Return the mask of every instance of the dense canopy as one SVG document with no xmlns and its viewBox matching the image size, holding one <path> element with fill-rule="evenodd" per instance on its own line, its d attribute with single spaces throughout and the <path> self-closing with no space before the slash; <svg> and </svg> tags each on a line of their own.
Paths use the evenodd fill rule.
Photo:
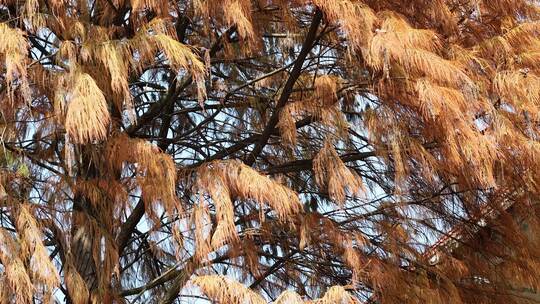
<svg viewBox="0 0 540 304">
<path fill-rule="evenodd" d="M 0 0 L 0 303 L 160 303 L 187 303 L 210 299 L 219 303 L 524 303 L 538 303 L 540 248 L 540 4 L 535 0 L 77 0 Z"/>
</svg>

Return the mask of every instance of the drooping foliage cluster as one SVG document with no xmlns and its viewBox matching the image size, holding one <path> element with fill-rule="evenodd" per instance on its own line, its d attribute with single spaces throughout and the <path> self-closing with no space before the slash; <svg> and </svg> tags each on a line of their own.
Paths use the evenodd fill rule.
<svg viewBox="0 0 540 304">
<path fill-rule="evenodd" d="M 181 303 L 206 299 L 222 303 L 534 303 L 539 301 L 540 221 L 540 4 L 533 0 L 101 0 L 79 1 L 48 0 L 0 1 L 0 303 Z"/>
</svg>

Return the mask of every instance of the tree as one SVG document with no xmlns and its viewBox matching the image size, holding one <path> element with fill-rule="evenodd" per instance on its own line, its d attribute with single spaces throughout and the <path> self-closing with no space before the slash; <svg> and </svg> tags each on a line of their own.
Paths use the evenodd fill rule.
<svg viewBox="0 0 540 304">
<path fill-rule="evenodd" d="M 540 10 L 535 1 L 519 0 L 290 0 L 152 1 L 94 0 L 88 1 L 0 0 L 0 100 L 2 152 L 0 183 L 0 303 L 48 303 L 54 298 L 65 303 L 171 303 L 207 297 L 222 303 L 300 303 L 318 298 L 314 303 L 538 303 L 539 238 L 540 150 Z"/>
</svg>

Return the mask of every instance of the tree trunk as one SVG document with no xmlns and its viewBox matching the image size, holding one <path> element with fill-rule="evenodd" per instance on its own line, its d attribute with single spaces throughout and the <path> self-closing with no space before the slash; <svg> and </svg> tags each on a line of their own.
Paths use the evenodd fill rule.
<svg viewBox="0 0 540 304">
<path fill-rule="evenodd" d="M 82 303 L 73 303 L 76 304 L 96 303 L 99 281 L 98 274 L 100 247 L 96 248 L 94 244 L 99 244 L 99 240 L 96 239 L 96 234 L 95 223 L 91 223 L 95 218 L 95 214 L 93 214 L 93 207 L 87 197 L 80 193 L 76 193 L 74 197 L 72 210 L 71 251 L 72 262 L 75 269 L 82 278 L 89 292 L 89 296 L 87 300 Z M 90 155 L 83 148 L 81 152 L 83 157 L 78 172 L 79 179 L 90 179 L 96 177 L 98 174 L 97 170 L 91 159 Z M 79 290 L 70 290 L 69 293 L 73 300 L 73 293 L 79 293 Z"/>
</svg>

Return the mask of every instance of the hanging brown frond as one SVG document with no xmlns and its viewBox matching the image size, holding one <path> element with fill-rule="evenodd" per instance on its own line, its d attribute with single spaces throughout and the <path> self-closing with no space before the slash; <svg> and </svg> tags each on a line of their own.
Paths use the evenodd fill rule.
<svg viewBox="0 0 540 304">
<path fill-rule="evenodd" d="M 373 34 L 374 25 L 377 20 L 376 16 L 372 9 L 366 5 L 358 1 L 340 0 L 316 0 L 314 2 L 326 15 L 329 20 L 337 22 L 341 27 L 353 45 L 353 49 L 364 48 L 366 47 L 366 41 L 368 41 L 372 38 Z"/>
<path fill-rule="evenodd" d="M 3 287 L 2 287 L 4 298 L 1 299 L 5 302 L 10 300 L 14 300 L 18 303 L 31 303 L 32 296 L 35 290 L 27 270 L 22 261 L 18 255 L 18 245 L 11 235 L 3 229 L 0 232 L 0 239 L 3 245 L 0 251 L 0 260 L 5 267 L 2 275 Z"/>
<path fill-rule="evenodd" d="M 337 93 L 337 84 L 336 79 L 329 75 L 325 75 L 320 77 L 317 77 L 314 84 L 316 97 L 319 101 L 322 106 L 326 107 L 334 105 L 337 101 L 338 98 Z"/>
<path fill-rule="evenodd" d="M 158 147 L 144 140 L 131 138 L 124 133 L 120 133 L 111 138 L 107 143 L 104 151 L 107 158 L 105 161 L 108 167 L 115 171 L 121 171 L 126 163 L 134 165 L 137 173 L 137 180 L 141 188 L 143 196 L 149 207 L 154 202 L 160 201 L 168 212 L 180 207 L 177 201 L 175 192 L 176 182 L 176 168 L 171 158 L 166 154 L 161 152 Z"/>
<path fill-rule="evenodd" d="M 361 302 L 350 295 L 342 286 L 333 286 L 327 290 L 323 297 L 314 301 L 314 303 L 321 304 L 343 303 L 348 304 L 356 304 Z"/>
<path fill-rule="evenodd" d="M 239 283 L 221 276 L 213 275 L 211 276 L 203 276 L 197 277 L 191 281 L 202 290 L 204 294 L 205 294 L 215 301 L 236 304 L 241 304 L 245 303 L 254 304 L 266 304 L 265 300 L 257 294 Z"/>
<path fill-rule="evenodd" d="M 24 36 L 22 31 L 10 27 L 5 23 L 0 23 L 0 39 L 2 42 L 0 46 L 0 60 L 5 64 L 5 81 L 10 93 L 14 88 L 14 80 L 20 80 L 20 89 L 26 100 L 29 100 L 30 90 L 27 78 L 27 55 L 28 43 Z M 11 96 L 12 102 L 13 100 L 13 96 Z"/>
<path fill-rule="evenodd" d="M 303 304 L 304 302 L 300 296 L 296 293 L 292 291 L 285 291 L 272 303 L 277 304 Z"/>
<path fill-rule="evenodd" d="M 537 84 L 540 83 L 540 78 L 532 74 L 524 74 L 518 71 L 514 72 L 503 71 L 497 74 L 493 83 L 495 92 L 502 98 L 517 110 L 527 112 L 537 117 L 539 114 L 538 110 L 540 103 L 540 91 Z"/>
<path fill-rule="evenodd" d="M 197 184 L 200 189 L 210 194 L 216 208 L 217 221 L 218 225 L 212 239 L 212 244 L 214 248 L 221 246 L 227 241 L 235 241 L 237 234 L 234 225 L 233 199 L 253 200 L 261 205 L 266 204 L 275 212 L 280 220 L 287 221 L 294 215 L 300 211 L 301 205 L 296 193 L 285 186 L 280 184 L 261 174 L 249 167 L 237 161 L 222 161 L 211 163 L 200 168 L 198 172 Z"/>
<path fill-rule="evenodd" d="M 22 205 L 19 211 L 19 215 L 17 219 L 17 227 L 21 236 L 20 243 L 20 255 L 23 260 L 30 260 L 30 268 L 33 279 L 36 283 L 42 284 L 51 291 L 58 286 L 60 279 L 56 268 L 50 259 L 48 251 L 43 244 L 41 230 L 37 222 L 30 212 L 28 205 Z"/>
<path fill-rule="evenodd" d="M 90 75 L 82 73 L 77 73 L 73 78 L 69 90 L 68 101 L 66 106 L 65 127 L 67 132 L 74 142 L 82 144 L 105 139 L 107 136 L 110 120 L 110 116 L 106 99 L 102 92 Z"/>
<path fill-rule="evenodd" d="M 71 299 L 74 304 L 82 304 L 87 302 L 90 294 L 85 282 L 82 277 L 71 263 L 68 263 L 64 273 L 66 284 L 67 289 L 71 291 Z"/>
<path fill-rule="evenodd" d="M 327 140 L 322 148 L 313 160 L 313 167 L 317 184 L 322 188 L 327 190 L 331 198 L 339 202 L 344 202 L 347 191 L 351 194 L 354 195 L 358 194 L 363 188 L 363 183 L 358 175 L 345 166 L 329 140 Z"/>
</svg>

